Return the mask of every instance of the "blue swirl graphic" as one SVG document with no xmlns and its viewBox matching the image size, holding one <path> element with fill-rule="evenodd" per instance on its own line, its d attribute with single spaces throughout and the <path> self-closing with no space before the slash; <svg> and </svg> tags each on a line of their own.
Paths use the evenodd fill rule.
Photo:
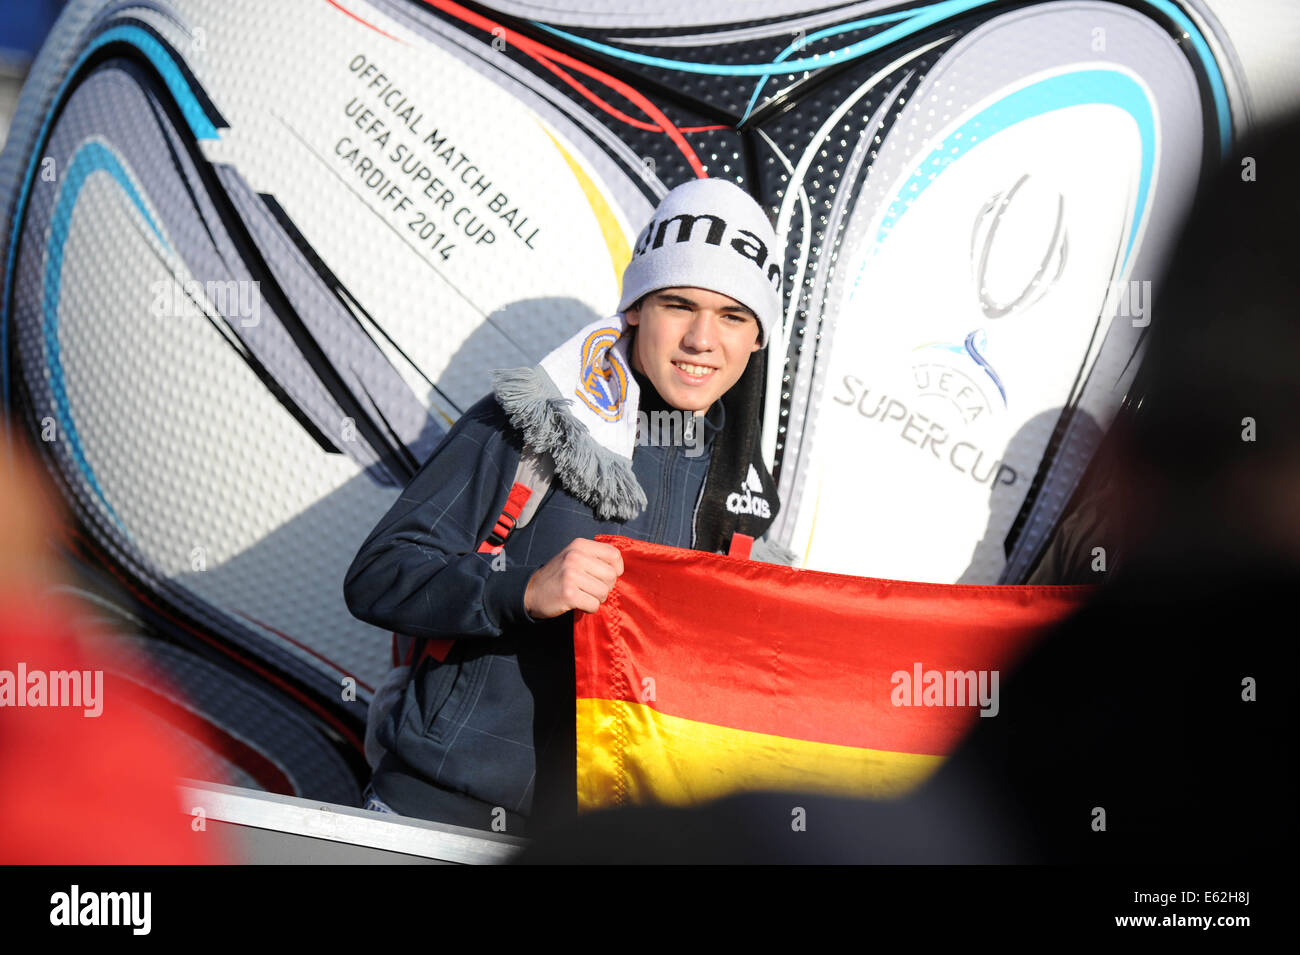
<svg viewBox="0 0 1300 955">
<path fill-rule="evenodd" d="M 87 483 L 99 498 L 124 534 L 131 536 L 106 497 L 85 454 L 67 396 L 58 332 L 58 319 L 64 251 L 74 210 L 84 184 L 94 172 L 106 172 L 119 185 L 162 244 L 170 250 L 169 245 L 116 154 L 101 143 L 92 141 L 81 146 L 74 155 L 59 191 L 52 217 L 46 248 L 43 294 L 43 335 L 50 378 L 49 384 L 54 400 L 59 424 L 68 442 L 73 458 Z"/>
</svg>

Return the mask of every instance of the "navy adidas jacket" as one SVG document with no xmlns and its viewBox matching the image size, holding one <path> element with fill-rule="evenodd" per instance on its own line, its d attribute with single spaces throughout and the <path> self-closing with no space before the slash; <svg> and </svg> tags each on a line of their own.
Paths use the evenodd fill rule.
<svg viewBox="0 0 1300 955">
<path fill-rule="evenodd" d="M 560 821 L 576 813 L 575 778 L 573 611 L 549 620 L 533 620 L 524 609 L 524 593 L 530 576 L 575 538 L 609 533 L 688 549 L 693 546 L 695 515 L 701 498 L 714 438 L 726 422 L 722 398 L 716 401 L 702 421 L 703 447 L 637 445 L 632 466 L 649 506 L 630 522 L 598 521 L 592 510 L 553 480 L 531 522 L 508 537 L 503 561 L 476 551 L 500 515 L 514 479 L 521 449 L 519 436 L 491 394 L 465 411 L 360 548 L 345 577 L 344 594 L 349 611 L 364 622 L 417 637 L 456 639 L 444 663 L 426 659 L 419 664 L 398 705 L 378 731 L 378 739 L 389 751 L 371 781 L 378 795 L 400 814 L 487 829 L 500 817 L 511 835 L 529 829 L 529 820 Z M 668 408 L 647 378 L 637 373 L 644 411 Z"/>
</svg>

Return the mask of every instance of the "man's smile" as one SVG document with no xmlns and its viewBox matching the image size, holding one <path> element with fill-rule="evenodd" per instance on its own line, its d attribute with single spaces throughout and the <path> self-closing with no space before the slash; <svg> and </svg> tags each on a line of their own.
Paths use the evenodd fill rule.
<svg viewBox="0 0 1300 955">
<path fill-rule="evenodd" d="M 673 361 L 672 363 L 679 373 L 680 379 L 689 384 L 697 384 L 705 382 L 717 370 L 714 366 L 698 364 L 680 361 Z"/>
</svg>

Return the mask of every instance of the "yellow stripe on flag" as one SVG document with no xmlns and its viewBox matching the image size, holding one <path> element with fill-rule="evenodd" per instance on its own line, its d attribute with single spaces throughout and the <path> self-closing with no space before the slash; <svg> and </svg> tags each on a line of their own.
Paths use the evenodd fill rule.
<svg viewBox="0 0 1300 955">
<path fill-rule="evenodd" d="M 663 714 L 641 703 L 586 698 L 577 700 L 578 800 L 580 810 L 649 803 L 687 806 L 744 790 L 792 790 L 855 797 L 882 798 L 900 796 L 924 780 L 943 761 L 941 756 L 892 752 L 796 739 L 725 727 Z"/>
</svg>

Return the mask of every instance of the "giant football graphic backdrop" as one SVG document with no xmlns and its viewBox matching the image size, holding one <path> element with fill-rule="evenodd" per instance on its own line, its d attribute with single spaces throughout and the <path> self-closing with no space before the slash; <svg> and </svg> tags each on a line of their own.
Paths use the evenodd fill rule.
<svg viewBox="0 0 1300 955">
<path fill-rule="evenodd" d="M 230 781 L 343 802 L 355 800 L 364 705 L 389 665 L 388 635 L 351 618 L 342 599 L 342 577 L 360 543 L 457 416 L 488 390 L 491 369 L 533 363 L 576 329 L 612 311 L 635 235 L 665 191 L 693 175 L 733 178 L 769 209 L 785 247 L 785 320 L 768 354 L 764 447 L 785 504 L 772 533 L 812 568 L 878 577 L 965 583 L 1022 582 L 1051 532 L 1139 367 L 1151 287 L 1201 174 L 1228 152 L 1255 109 L 1242 56 L 1214 5 L 1203 0 L 656 3 L 608 0 L 467 4 L 432 0 L 73 0 L 36 62 L 0 162 L 3 394 L 13 420 L 33 437 L 76 519 L 79 553 L 145 607 L 140 640 L 226 740 L 219 758 Z M 1282 21 L 1294 32 L 1295 10 L 1266 4 Z"/>
</svg>

